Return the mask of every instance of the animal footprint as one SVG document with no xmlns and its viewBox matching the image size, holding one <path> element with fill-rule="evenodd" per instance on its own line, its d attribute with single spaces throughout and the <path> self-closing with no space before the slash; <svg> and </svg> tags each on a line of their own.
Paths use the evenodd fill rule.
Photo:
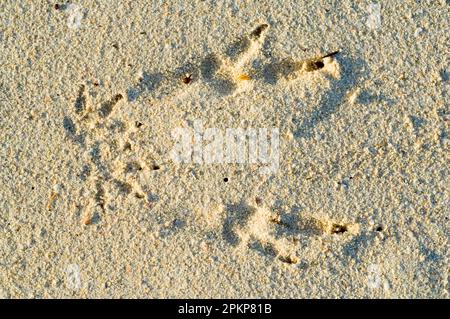
<svg viewBox="0 0 450 319">
<path fill-rule="evenodd" d="M 227 216 L 223 228 L 223 237 L 228 243 L 236 247 L 247 247 L 253 249 L 266 256 L 272 258 L 277 258 L 282 261 L 293 263 L 299 262 L 295 254 L 295 250 L 293 246 L 287 242 L 285 238 L 277 238 L 275 225 L 273 222 L 274 216 L 265 208 L 252 206 L 245 203 L 227 205 L 226 210 Z"/>
<path fill-rule="evenodd" d="M 68 139 L 75 143 L 83 150 L 86 161 L 81 169 L 79 176 L 83 182 L 89 198 L 82 221 L 86 225 L 94 223 L 99 220 L 102 214 L 107 210 L 112 208 L 111 204 L 116 197 L 133 195 L 139 199 L 147 199 L 148 190 L 142 189 L 139 182 L 141 174 L 145 174 L 159 166 L 154 163 L 147 163 L 137 158 L 132 149 L 132 137 L 140 128 L 143 124 L 138 122 L 124 121 L 114 118 L 114 112 L 124 97 L 120 94 L 116 94 L 110 99 L 100 104 L 96 110 L 89 107 L 85 93 L 85 85 L 79 88 L 73 111 L 78 115 L 73 119 L 67 116 L 63 119 L 63 125 Z"/>
<path fill-rule="evenodd" d="M 258 27 L 248 35 L 230 45 L 223 54 L 212 53 L 196 62 L 190 62 L 171 71 L 161 73 L 159 72 L 145 72 L 138 78 L 138 83 L 128 88 L 127 93 L 128 101 L 132 102 L 138 99 L 142 94 L 150 94 L 150 98 L 157 100 L 161 103 L 167 98 L 172 99 L 186 91 L 185 85 L 194 83 L 200 81 L 215 92 L 221 96 L 226 96 L 234 93 L 239 89 L 245 88 L 252 78 L 250 74 L 251 64 L 252 60 L 259 54 L 264 43 L 265 33 L 268 28 L 268 24 L 263 24 Z"/>
<path fill-rule="evenodd" d="M 174 99 L 186 93 L 186 85 L 199 82 L 205 85 L 221 96 L 226 96 L 240 92 L 251 87 L 255 80 L 261 79 L 267 84 L 275 84 L 282 78 L 293 80 L 307 73 L 315 71 L 325 71 L 336 77 L 339 72 L 336 62 L 332 57 L 338 53 L 337 51 L 315 58 L 299 61 L 291 59 L 276 60 L 270 59 L 263 68 L 255 68 L 252 63 L 259 58 L 263 59 L 261 54 L 269 26 L 268 24 L 262 24 L 246 35 L 230 44 L 223 53 L 212 53 L 196 62 L 189 62 L 171 71 L 163 72 L 144 72 L 139 76 L 138 83 L 128 88 L 127 93 L 128 101 L 132 102 L 137 100 L 143 94 L 149 95 L 153 102 L 166 103 L 166 99 Z"/>
<path fill-rule="evenodd" d="M 257 59 L 263 59 L 262 52 L 269 25 L 262 24 L 245 36 L 230 44 L 222 54 L 211 54 L 197 62 L 189 62 L 169 72 L 144 72 L 139 78 L 137 84 L 129 87 L 125 96 L 130 103 L 144 94 L 150 94 L 153 103 L 168 104 L 189 94 L 188 85 L 192 88 L 194 83 L 198 83 L 197 88 L 208 88 L 220 96 L 228 96 L 250 88 L 258 80 L 264 79 L 266 83 L 274 84 L 282 78 L 293 80 L 307 73 L 318 71 L 336 72 L 337 64 L 332 58 L 337 52 L 304 61 L 294 61 L 289 59 L 280 61 L 269 60 L 265 67 L 259 69 L 255 67 Z M 93 109 L 89 104 L 85 85 L 81 85 L 77 91 L 74 106 L 75 118 L 65 116 L 63 123 L 67 138 L 83 149 L 86 160 L 80 174 L 80 179 L 89 186 L 92 200 L 92 210 L 103 212 L 109 207 L 108 203 L 117 196 L 127 196 L 135 194 L 137 198 L 146 198 L 147 189 L 143 189 L 137 181 L 141 175 L 150 172 L 154 163 L 148 164 L 134 155 L 131 136 L 136 128 L 133 123 L 115 118 L 116 110 L 123 106 L 124 95 L 116 94 Z M 279 241 L 270 239 L 262 246 L 274 245 L 274 251 L 281 252 Z M 261 242 L 260 233 L 253 229 L 252 237 Z M 263 214 L 259 207 L 256 214 Z M 267 228 L 269 233 L 270 227 L 262 223 Z M 251 219 L 252 213 L 248 213 Z"/>
<path fill-rule="evenodd" d="M 265 66 L 263 72 L 263 76 L 266 83 L 272 84 L 276 84 L 280 79 L 293 80 L 302 76 L 308 73 L 321 70 L 333 75 L 335 77 L 339 77 L 339 70 L 335 60 L 331 58 L 340 52 L 336 51 L 322 56 L 300 61 L 296 61 L 290 58 L 284 59 L 280 61 L 273 61 Z"/>
<path fill-rule="evenodd" d="M 358 233 L 359 229 L 357 224 L 344 224 L 327 221 L 323 221 L 310 217 L 306 217 L 300 218 L 296 215 L 280 216 L 271 212 L 269 209 L 260 205 L 253 206 L 244 202 L 242 203 L 228 205 L 225 209 L 226 217 L 223 225 L 222 234 L 224 239 L 231 245 L 238 248 L 250 248 L 269 258 L 277 259 L 283 262 L 291 264 L 295 264 L 299 262 L 298 254 L 299 246 L 298 244 L 302 238 L 309 238 L 318 236 L 333 235 L 341 235 L 345 233 L 352 235 Z"/>
<path fill-rule="evenodd" d="M 252 68 L 251 63 L 258 55 L 261 51 L 264 42 L 266 30 L 268 29 L 268 24 L 262 24 L 254 30 L 248 35 L 231 44 L 226 50 L 223 59 L 215 55 L 211 55 L 204 60 L 200 68 L 204 80 L 216 91 L 222 95 L 226 95 L 234 93 L 238 89 L 244 89 L 252 78 L 251 73 Z"/>
</svg>

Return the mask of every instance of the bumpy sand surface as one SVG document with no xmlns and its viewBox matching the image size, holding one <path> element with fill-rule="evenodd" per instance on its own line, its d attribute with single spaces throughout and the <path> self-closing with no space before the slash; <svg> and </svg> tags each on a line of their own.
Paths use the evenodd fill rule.
<svg viewBox="0 0 450 319">
<path fill-rule="evenodd" d="M 123 297 L 156 298 L 237 297 L 285 298 L 316 297 L 448 298 L 449 180 L 449 1 L 341 1 L 78 1 L 71 3 L 4 0 L 0 2 L 0 164 L 0 298 Z M 198 125 L 224 132 L 230 128 L 279 130 L 278 156 L 266 164 L 253 161 L 209 163 L 194 156 L 191 162 L 179 163 L 171 156 L 175 143 L 173 131 L 180 128 L 190 131 Z"/>
</svg>

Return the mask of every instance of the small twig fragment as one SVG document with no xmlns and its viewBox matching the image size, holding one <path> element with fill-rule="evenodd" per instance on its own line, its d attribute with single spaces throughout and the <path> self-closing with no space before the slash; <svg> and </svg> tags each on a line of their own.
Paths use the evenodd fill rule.
<svg viewBox="0 0 450 319">
<path fill-rule="evenodd" d="M 251 79 L 250 76 L 249 76 L 246 74 L 241 74 L 237 76 L 237 80 L 242 81 L 247 81 Z"/>
<path fill-rule="evenodd" d="M 325 55 L 320 58 L 323 59 L 328 57 L 331 57 L 339 53 L 340 51 L 338 50 L 333 52 L 332 52 Z"/>
</svg>

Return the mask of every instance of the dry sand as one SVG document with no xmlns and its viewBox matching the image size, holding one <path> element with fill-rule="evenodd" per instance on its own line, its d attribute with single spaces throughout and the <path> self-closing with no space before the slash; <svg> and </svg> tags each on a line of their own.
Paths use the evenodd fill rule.
<svg viewBox="0 0 450 319">
<path fill-rule="evenodd" d="M 449 176 L 449 1 L 354 1 L 81 1 L 55 6 L 55 2 L 2 0 L 0 4 L 0 139 L 0 298 L 91 298 L 112 297 L 167 298 L 226 297 L 255 298 L 409 297 L 448 298 Z M 205 128 L 277 128 L 279 132 L 279 167 L 263 174 L 260 163 L 178 163 L 169 156 L 174 146 L 172 131 L 178 127 L 191 128 L 200 120 Z M 320 58 L 338 50 L 336 55 Z"/>
</svg>

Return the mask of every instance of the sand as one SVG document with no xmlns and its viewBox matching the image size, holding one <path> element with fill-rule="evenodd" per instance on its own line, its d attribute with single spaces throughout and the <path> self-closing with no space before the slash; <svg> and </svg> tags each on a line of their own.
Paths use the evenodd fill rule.
<svg viewBox="0 0 450 319">
<path fill-rule="evenodd" d="M 260 1 L 79 1 L 68 3 L 5 0 L 0 3 L 0 137 L 0 298 L 448 298 L 449 180 L 449 1 Z M 267 157 L 220 158 L 207 158 L 204 138 L 211 132 L 224 137 L 231 128 L 273 137 Z M 184 134 L 189 145 L 184 162 L 174 155 L 177 136 Z M 221 148 L 211 148 L 213 156 Z"/>
</svg>

